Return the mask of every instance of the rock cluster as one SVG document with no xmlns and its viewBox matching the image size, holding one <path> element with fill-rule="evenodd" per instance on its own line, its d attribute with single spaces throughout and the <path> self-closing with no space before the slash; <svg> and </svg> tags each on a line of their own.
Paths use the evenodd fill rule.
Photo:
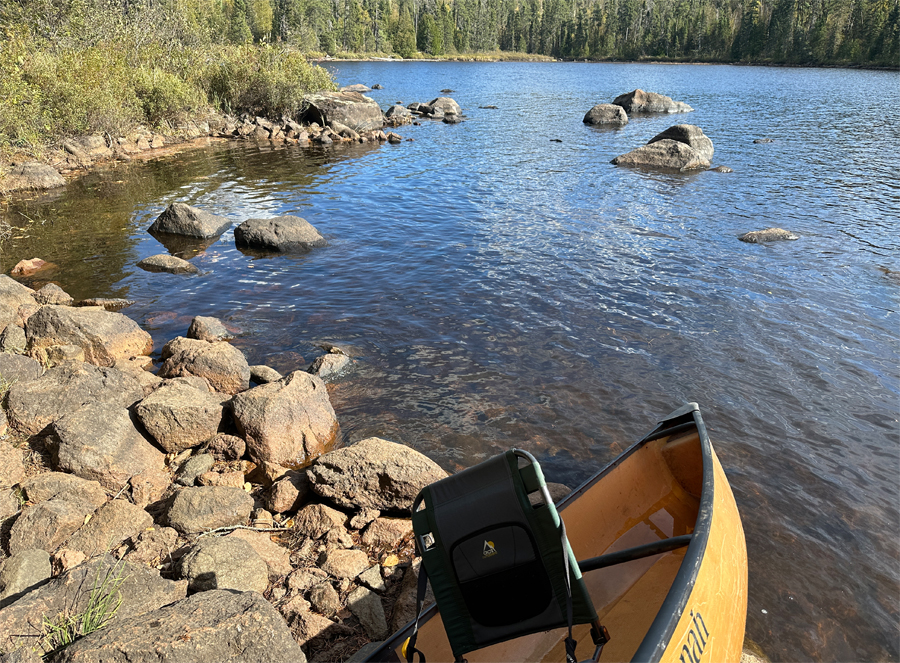
<svg viewBox="0 0 900 663">
<path fill-rule="evenodd" d="M 412 449 L 376 437 L 334 450 L 340 428 L 321 376 L 298 370 L 283 376 L 264 366 L 249 367 L 242 353 L 225 340 L 231 336 L 218 319 L 198 316 L 190 325 L 189 338 L 177 337 L 164 346 L 158 376 L 140 368 L 153 344 L 127 316 L 98 307 L 75 307 L 46 302 L 71 301 L 60 287 L 36 292 L 0 275 L 0 317 L 6 321 L 0 337 L 10 352 L 0 353 L 0 373 L 15 380 L 1 411 L 15 437 L 0 435 L 0 531 L 5 532 L 0 553 L 0 631 L 18 636 L 0 641 L 0 660 L 94 660 L 125 661 L 164 657 L 176 661 L 269 661 L 276 650 L 280 659 L 329 661 L 345 659 L 366 641 L 379 639 L 409 619 L 416 589 L 409 504 L 423 486 L 446 475 L 440 467 Z M 106 626 L 63 648 L 49 636 L 43 622 L 78 617 L 94 591 L 119 607 Z M 313 370 L 326 375 L 351 359 L 335 345 L 323 344 L 326 354 Z M 26 442 L 44 461 L 28 460 Z M 48 367 L 48 357 L 61 357 L 59 365 Z"/>
<path fill-rule="evenodd" d="M 414 102 L 409 104 L 405 107 L 399 104 L 390 107 L 384 114 L 384 124 L 394 127 L 412 123 L 416 117 L 443 121 L 448 124 L 455 124 L 461 122 L 463 118 L 462 109 L 456 101 L 449 97 L 438 97 L 427 103 Z"/>
</svg>

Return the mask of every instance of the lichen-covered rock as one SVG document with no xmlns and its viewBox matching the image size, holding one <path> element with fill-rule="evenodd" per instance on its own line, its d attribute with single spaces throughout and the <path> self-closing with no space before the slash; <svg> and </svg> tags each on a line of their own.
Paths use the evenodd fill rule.
<svg viewBox="0 0 900 663">
<path fill-rule="evenodd" d="M 152 337 L 127 316 L 98 308 L 59 306 L 44 306 L 27 319 L 26 332 L 29 354 L 36 357 L 44 347 L 56 345 L 77 345 L 83 348 L 87 362 L 100 366 L 109 367 L 114 366 L 117 360 L 147 354 L 152 350 Z"/>
<path fill-rule="evenodd" d="M 378 438 L 368 438 L 348 447 L 333 451 L 318 458 L 307 471 L 312 491 L 342 507 L 355 509 L 367 507 L 382 510 L 398 510 L 409 511 L 416 496 L 423 487 L 447 476 L 446 472 L 424 455 L 406 446 Z"/>
<path fill-rule="evenodd" d="M 21 482 L 25 477 L 24 452 L 22 449 L 15 447 L 7 440 L 0 440 L 0 488 L 13 486 Z"/>
<path fill-rule="evenodd" d="M 51 499 L 25 508 L 10 530 L 9 551 L 14 555 L 26 550 L 39 549 L 52 552 L 59 548 L 84 522 L 85 517 L 94 512 L 94 507 L 88 503 L 59 499 Z"/>
<path fill-rule="evenodd" d="M 272 540 L 268 533 L 242 529 L 238 529 L 224 538 L 237 538 L 247 542 L 265 563 L 268 568 L 269 578 L 274 579 L 286 576 L 292 572 L 292 566 L 290 560 L 290 551 Z"/>
<path fill-rule="evenodd" d="M 73 303 L 74 299 L 69 295 L 59 286 L 53 283 L 49 283 L 44 286 L 34 293 L 34 298 L 37 303 L 43 305 L 54 305 L 69 306 Z"/>
<path fill-rule="evenodd" d="M 236 247 L 278 252 L 305 252 L 313 248 L 325 246 L 326 242 L 317 229 L 304 219 L 294 216 L 288 215 L 265 219 L 248 219 L 236 228 L 234 234 Z"/>
<path fill-rule="evenodd" d="M 0 565 L 0 609 L 11 603 L 29 591 L 36 588 L 50 579 L 51 575 L 50 555 L 45 551 L 40 549 L 27 549 L 19 552 L 4 560 Z"/>
<path fill-rule="evenodd" d="M 138 431 L 133 422 L 129 411 L 117 405 L 106 403 L 90 403 L 54 422 L 53 431 L 58 445 L 57 468 L 84 478 L 97 481 L 109 490 L 117 491 L 126 486 L 133 476 L 150 471 L 161 471 L 164 466 L 164 455 L 150 444 Z"/>
<path fill-rule="evenodd" d="M 637 89 L 631 92 L 616 97 L 612 103 L 623 107 L 626 112 L 630 115 L 634 113 L 672 113 L 691 112 L 693 108 L 682 102 L 675 101 L 670 97 L 652 92 L 647 92 Z"/>
<path fill-rule="evenodd" d="M 388 634 L 388 627 L 380 597 L 369 589 L 365 587 L 359 587 L 348 595 L 347 603 L 350 610 L 359 620 L 369 638 L 376 640 L 385 638 Z"/>
<path fill-rule="evenodd" d="M 339 578 L 346 578 L 350 579 L 354 578 L 368 568 L 368 557 L 364 551 L 352 549 L 347 550 L 341 549 L 336 550 L 331 550 L 323 554 L 319 561 L 319 567 L 330 575 Z"/>
<path fill-rule="evenodd" d="M 308 463 L 334 444 L 339 429 L 337 420 L 324 383 L 319 378 L 296 370 L 277 382 L 261 385 L 238 395 L 230 402 L 236 426 L 246 441 L 249 455 L 254 462 L 271 462 L 287 467 L 297 467 Z"/>
<path fill-rule="evenodd" d="M 682 124 L 670 127 L 648 141 L 648 145 L 662 140 L 671 139 L 685 144 L 691 147 L 699 154 L 701 158 L 707 161 L 711 161 L 714 153 L 714 147 L 712 141 L 703 132 L 701 128 L 695 125 Z"/>
<path fill-rule="evenodd" d="M 19 308 L 24 305 L 34 305 L 33 290 L 19 283 L 5 274 L 0 274 L 0 327 L 4 328 L 10 324 L 21 325 L 19 313 Z"/>
<path fill-rule="evenodd" d="M 172 203 L 166 209 L 154 222 L 147 231 L 154 233 L 167 233 L 199 238 L 207 238 L 219 236 L 231 226 L 231 221 L 224 217 L 212 214 L 201 209 L 182 203 Z"/>
<path fill-rule="evenodd" d="M 583 119 L 583 124 L 594 125 L 615 125 L 622 126 L 628 123 L 628 118 L 627 114 L 622 106 L 615 104 L 597 104 L 586 113 Z"/>
<path fill-rule="evenodd" d="M 135 406 L 135 413 L 147 431 L 166 452 L 179 453 L 185 449 L 197 446 L 215 436 L 222 422 L 224 401 L 221 397 L 207 391 L 200 391 L 188 385 L 177 383 L 168 383 L 158 388 Z"/>
<path fill-rule="evenodd" d="M 198 274 L 200 269 L 186 260 L 167 254 L 156 254 L 143 259 L 138 262 L 137 266 L 147 271 L 154 272 L 164 272 L 174 274 Z"/>
<path fill-rule="evenodd" d="M 321 504 L 311 504 L 298 511 L 294 518 L 293 530 L 313 539 L 318 539 L 322 537 L 328 532 L 337 527 L 343 527 L 347 520 L 347 515 L 340 511 Z"/>
<path fill-rule="evenodd" d="M 13 385 L 8 393 L 7 406 L 11 426 L 23 435 L 36 435 L 52 423 L 90 403 L 103 402 L 128 408 L 143 397 L 143 387 L 133 376 L 113 368 L 106 368 L 78 362 L 71 362 L 48 370 L 38 379 Z"/>
<path fill-rule="evenodd" d="M 90 600 L 91 590 L 97 580 L 101 583 L 105 580 L 122 579 L 117 593 L 123 599 L 117 611 L 115 623 L 146 613 L 184 598 L 186 591 L 186 582 L 161 579 L 158 571 L 125 562 L 118 562 L 109 555 L 78 566 L 38 588 L 11 604 L 0 610 L 0 633 L 16 635 L 18 645 L 37 648 L 38 652 L 43 636 L 41 614 L 51 619 L 60 614 L 75 615 L 84 612 Z M 143 628 L 147 630 L 147 622 L 143 622 Z"/>
<path fill-rule="evenodd" d="M 246 524 L 254 504 L 253 498 L 242 489 L 227 487 L 209 487 L 193 487 L 183 488 L 175 494 L 167 511 L 168 524 L 182 533 L 196 533 L 223 527 Z"/>
<path fill-rule="evenodd" d="M 23 482 L 20 486 L 28 502 L 35 504 L 48 500 L 57 498 L 72 501 L 86 502 L 96 509 L 105 504 L 109 499 L 105 491 L 99 482 L 85 479 L 63 472 L 50 472 L 37 475 Z"/>
<path fill-rule="evenodd" d="M 109 502 L 93 513 L 92 518 L 65 541 L 65 548 L 82 552 L 89 558 L 116 548 L 124 541 L 138 535 L 153 524 L 153 518 L 141 508 L 123 499 L 117 499 Z"/>
<path fill-rule="evenodd" d="M 216 589 L 227 589 L 242 592 L 249 591 L 264 592 L 268 585 L 268 572 L 266 564 L 249 543 L 242 539 L 227 537 L 204 537 L 197 542 L 180 561 L 181 576 L 188 581 L 189 591 L 206 591 Z"/>
<path fill-rule="evenodd" d="M 211 343 L 204 341 L 178 337 L 165 345 L 162 355 L 164 362 L 158 373 L 159 377 L 170 378 L 192 375 L 205 378 L 216 391 L 227 394 L 235 394 L 248 389 L 250 376 L 249 366 L 242 352 L 227 342 Z"/>
<path fill-rule="evenodd" d="M 656 142 L 642 146 L 623 155 L 615 157 L 611 162 L 615 165 L 644 167 L 670 170 L 685 171 L 708 168 L 711 164 L 687 144 L 670 139 L 663 139 Z"/>
<path fill-rule="evenodd" d="M 257 592 L 237 593 L 225 590 L 200 592 L 186 599 L 134 619 L 124 619 L 120 616 L 107 627 L 79 640 L 54 656 L 48 663 L 147 663 L 158 661 L 169 663 L 270 663 L 275 660 L 306 663 L 306 657 L 278 612 Z"/>
<path fill-rule="evenodd" d="M 784 229 L 774 227 L 763 230 L 749 232 L 742 235 L 737 239 L 750 243 L 767 243 L 776 241 L 795 240 L 799 239 L 798 236 Z"/>
</svg>

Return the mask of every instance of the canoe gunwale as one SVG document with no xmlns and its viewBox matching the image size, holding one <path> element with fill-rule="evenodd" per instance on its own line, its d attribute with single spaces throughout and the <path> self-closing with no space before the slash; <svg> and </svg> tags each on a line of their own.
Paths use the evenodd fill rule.
<svg viewBox="0 0 900 663">
<path fill-rule="evenodd" d="M 649 434 L 635 443 L 575 489 L 557 504 L 557 511 L 561 514 L 568 505 L 577 499 L 634 453 L 652 441 L 695 428 L 699 437 L 702 459 L 702 484 L 699 510 L 691 540 L 685 552 L 684 559 L 666 596 L 655 618 L 633 657 L 632 662 L 659 663 L 673 635 L 693 590 L 704 556 L 708 542 L 712 520 L 715 484 L 712 446 L 697 403 L 688 403 L 660 421 Z M 377 649 L 369 654 L 365 661 L 397 661 L 395 651 L 411 633 L 415 623 L 414 619 L 386 639 Z M 436 603 L 432 603 L 417 620 L 421 626 L 439 613 Z M 690 420 L 671 425 L 674 420 L 686 418 L 687 414 L 692 416 Z"/>
<path fill-rule="evenodd" d="M 659 430 L 673 418 L 683 416 L 682 411 L 691 406 L 691 412 L 700 442 L 703 466 L 701 498 L 692 539 L 685 553 L 685 557 L 667 594 L 654 620 L 632 659 L 633 663 L 638 662 L 659 663 L 672 638 L 694 588 L 707 547 L 712 523 L 715 486 L 714 466 L 712 446 L 697 403 L 691 403 L 661 422 L 655 431 L 639 442 L 637 446 L 659 438 L 666 430 Z"/>
</svg>

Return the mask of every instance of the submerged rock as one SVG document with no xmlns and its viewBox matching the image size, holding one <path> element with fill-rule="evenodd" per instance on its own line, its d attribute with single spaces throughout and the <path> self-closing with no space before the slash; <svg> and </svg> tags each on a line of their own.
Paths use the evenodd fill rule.
<svg viewBox="0 0 900 663">
<path fill-rule="evenodd" d="M 195 266 L 189 262 L 175 256 L 164 254 L 157 254 L 143 259 L 137 263 L 137 266 L 147 271 L 154 272 L 164 272 L 174 274 L 198 274 L 200 270 Z"/>
<path fill-rule="evenodd" d="M 692 107 L 682 102 L 675 101 L 670 97 L 652 92 L 647 92 L 637 89 L 631 92 L 621 95 L 615 98 L 612 103 L 623 107 L 626 112 L 630 115 L 634 113 L 677 113 L 694 111 Z"/>
<path fill-rule="evenodd" d="M 766 243 L 778 241 L 793 240 L 799 239 L 799 237 L 789 231 L 779 228 L 774 227 L 763 230 L 749 232 L 739 236 L 739 240 L 750 243 Z"/>
</svg>

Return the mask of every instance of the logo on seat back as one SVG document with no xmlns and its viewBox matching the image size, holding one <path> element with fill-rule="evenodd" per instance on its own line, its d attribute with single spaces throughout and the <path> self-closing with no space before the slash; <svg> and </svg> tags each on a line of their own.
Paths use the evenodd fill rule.
<svg viewBox="0 0 900 663">
<path fill-rule="evenodd" d="M 491 541 L 485 540 L 483 550 L 483 558 L 491 557 L 498 554 L 493 542 Z"/>
</svg>

